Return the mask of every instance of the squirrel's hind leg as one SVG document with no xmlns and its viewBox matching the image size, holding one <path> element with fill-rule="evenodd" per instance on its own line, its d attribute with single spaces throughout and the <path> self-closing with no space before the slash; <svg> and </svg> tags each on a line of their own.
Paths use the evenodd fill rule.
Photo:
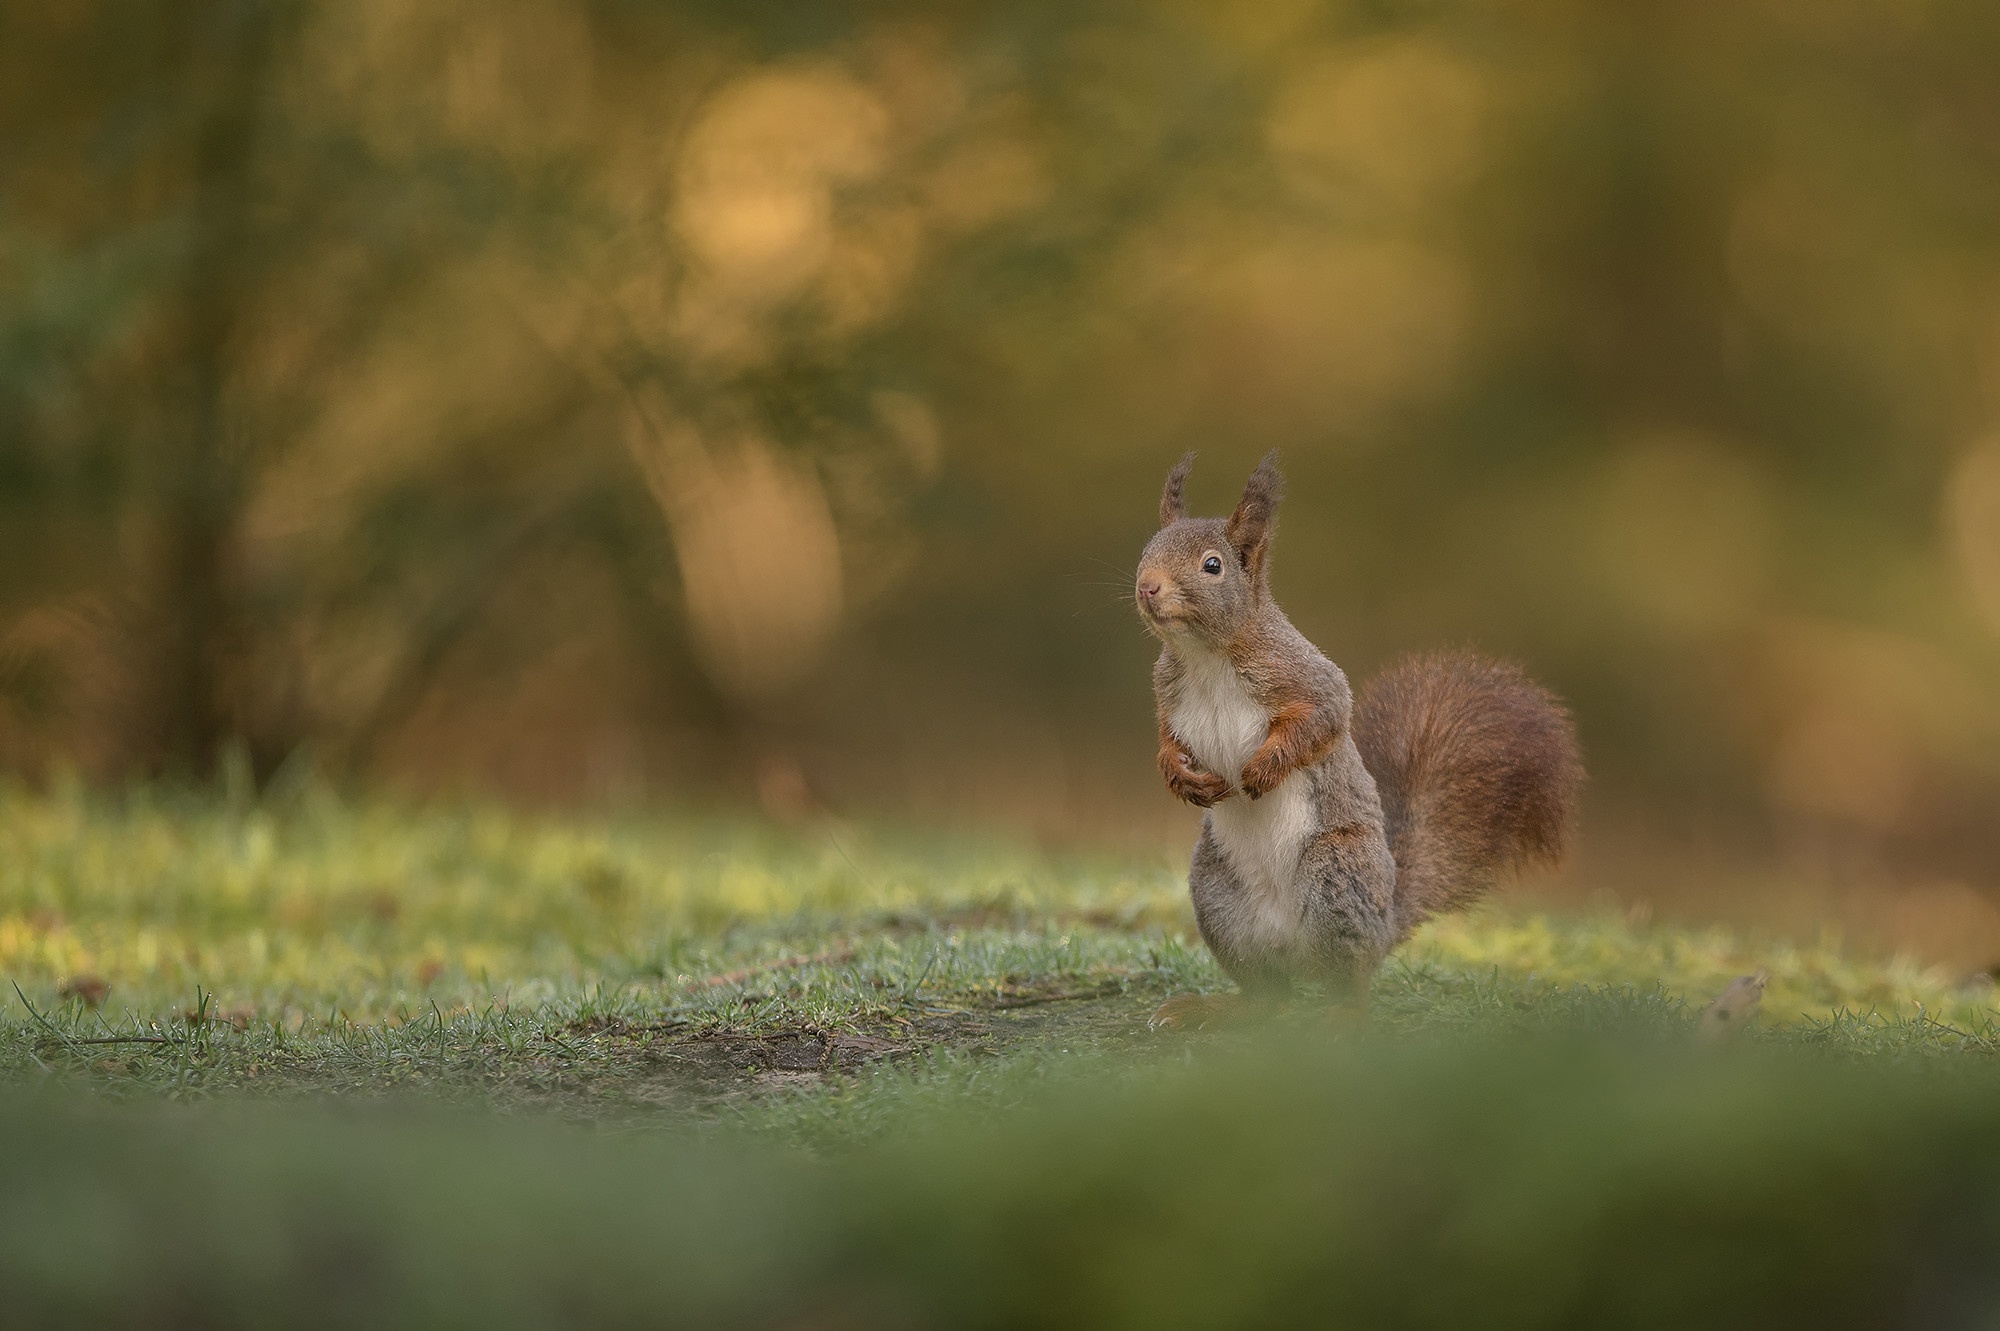
<svg viewBox="0 0 2000 1331">
<path fill-rule="evenodd" d="M 1191 899 L 1201 937 L 1226 974 L 1239 985 L 1239 993 L 1208 995 L 1184 994 L 1170 997 L 1149 1020 L 1150 1029 L 1198 1030 L 1238 1024 L 1276 1009 L 1292 994 L 1292 968 L 1286 957 L 1253 943 L 1243 921 L 1244 886 L 1218 845 L 1207 823 L 1192 855 L 1189 878 Z"/>
<path fill-rule="evenodd" d="M 1258 1014 L 1260 1006 L 1245 994 L 1183 994 L 1170 997 L 1153 1013 L 1148 1022 L 1149 1029 L 1191 1031 L 1209 1029 L 1238 1024 Z"/>
<path fill-rule="evenodd" d="M 1367 1021 L 1372 978 L 1396 941 L 1391 917 L 1396 869 L 1379 825 L 1329 829 L 1313 839 L 1301 861 L 1309 884 L 1304 919 L 1316 980 L 1325 994 L 1328 1024 L 1344 1026 L 1360 1025 Z"/>
</svg>

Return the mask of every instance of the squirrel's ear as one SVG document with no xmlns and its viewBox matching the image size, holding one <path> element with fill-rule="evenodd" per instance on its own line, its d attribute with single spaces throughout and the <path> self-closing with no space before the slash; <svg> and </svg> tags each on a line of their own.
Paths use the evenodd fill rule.
<svg viewBox="0 0 2000 1331">
<path fill-rule="evenodd" d="M 1183 490 L 1197 454 L 1189 450 L 1170 471 L 1165 484 L 1160 505 L 1160 524 L 1163 528 L 1186 516 Z"/>
<path fill-rule="evenodd" d="M 1283 478 L 1278 466 L 1276 449 L 1266 454 L 1249 480 L 1242 497 L 1227 523 L 1227 537 L 1237 552 L 1242 566 L 1254 575 L 1261 575 L 1274 527 L 1276 510 L 1283 492 Z"/>
</svg>

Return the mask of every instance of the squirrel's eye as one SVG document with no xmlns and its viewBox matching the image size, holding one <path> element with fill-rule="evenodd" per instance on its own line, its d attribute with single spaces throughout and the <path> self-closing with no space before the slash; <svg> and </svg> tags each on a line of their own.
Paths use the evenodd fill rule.
<svg viewBox="0 0 2000 1331">
<path fill-rule="evenodd" d="M 1223 570 L 1222 562 L 1219 556 L 1211 554 L 1204 558 L 1201 566 L 1204 573 L 1211 575 L 1220 575 Z"/>
</svg>

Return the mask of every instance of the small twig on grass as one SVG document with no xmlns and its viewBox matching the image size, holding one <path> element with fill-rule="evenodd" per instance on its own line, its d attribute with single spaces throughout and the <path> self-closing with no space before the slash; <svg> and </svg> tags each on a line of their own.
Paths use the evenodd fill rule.
<svg viewBox="0 0 2000 1331">
<path fill-rule="evenodd" d="M 59 1042 L 72 1047 L 76 1044 L 75 1039 L 57 1028 L 42 1015 L 28 999 L 17 982 L 12 982 L 18 998 L 34 1020 L 50 1033 Z"/>
<path fill-rule="evenodd" d="M 1065 991 L 1050 993 L 1001 996 L 990 1005 L 996 1009 L 1004 1010 L 1064 1001 L 1083 1000 L 1108 997 L 1120 992 L 1121 986 L 1114 982 L 1109 982 L 1090 989 Z"/>
<path fill-rule="evenodd" d="M 1919 1019 L 1924 1023 L 1932 1028 L 1966 1039 L 1974 1038 L 1971 1034 L 1950 1023 L 1940 1021 L 1932 1015 L 1919 1003 Z"/>
<path fill-rule="evenodd" d="M 846 947 L 801 957 L 783 958 L 692 981 L 694 988 L 708 989 L 740 984 L 764 974 L 816 965 L 836 965 L 852 959 L 856 948 Z"/>
<path fill-rule="evenodd" d="M 53 1025 L 27 998 L 17 982 L 12 985 L 20 1001 L 37 1023 L 43 1027 L 54 1039 L 68 1047 L 95 1046 L 134 1043 L 142 1044 L 167 1045 L 176 1043 L 173 1037 L 159 1034 L 93 1037 L 80 1037 L 69 1035 Z"/>
</svg>

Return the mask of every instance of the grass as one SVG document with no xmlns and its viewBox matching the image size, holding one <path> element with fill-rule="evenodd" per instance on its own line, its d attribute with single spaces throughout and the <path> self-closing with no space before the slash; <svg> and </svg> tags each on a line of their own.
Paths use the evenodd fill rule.
<svg viewBox="0 0 2000 1331">
<path fill-rule="evenodd" d="M 0 1135 L 34 1148 L 0 1153 L 0 1287 L 10 1326 L 621 1327 L 1743 1327 L 1987 1326 L 2000 1306 L 2000 1101 L 1992 1075 L 1917 1079 L 1873 1061 L 1568 1038 L 1544 1041 L 1269 1041 L 1106 1081 L 1056 1074 L 1035 1104 L 994 1115 L 966 1101 L 907 1100 L 875 1145 L 816 1159 L 772 1148 L 768 1138 L 588 1131 L 541 1119 L 230 1102 L 187 1110 L 0 1099 Z"/>
<path fill-rule="evenodd" d="M 843 826 L 787 831 L 704 813 L 533 819 L 482 805 L 421 808 L 305 790 L 262 802 L 146 790 L 116 799 L 0 791 L 0 971 L 15 987 L 0 1044 L 0 1136 L 34 1148 L 0 1153 L 0 1304 L 10 1325 L 554 1328 L 637 1325 L 978 1327 L 1990 1325 L 2000 1302 L 2000 1070 L 1993 984 L 1838 947 L 1652 925 L 1611 913 L 1549 916 L 1518 900 L 1432 926 L 1378 977 L 1370 1026 L 1331 1032 L 1308 1009 L 1240 1034 L 1153 1035 L 1144 1017 L 1168 993 L 1226 986 L 1193 936 L 1178 865 L 1050 857 L 1007 845 Z M 1736 974 L 1771 971 L 1764 1022 L 1722 1047 L 1695 1040 L 1695 1011 Z"/>
<path fill-rule="evenodd" d="M 1015 847 L 831 825 L 793 832 L 705 813 L 538 819 L 479 805 L 424 809 L 305 790 L 266 803 L 143 790 L 118 800 L 13 789 L 0 799 L 0 971 L 11 983 L 0 1074 L 133 1098 L 412 1092 L 618 1123 L 741 1121 L 812 1143 L 869 1138 L 908 1105 L 1013 1097 L 1080 1064 L 1112 1077 L 1186 1045 L 1145 1031 L 1145 1015 L 1168 993 L 1227 987 L 1194 935 L 1178 865 L 1050 858 Z M 1613 913 L 1561 918 L 1505 904 L 1428 927 L 1377 980 L 1374 1026 L 1386 1034 L 1637 1024 L 1685 1035 L 1697 1009 L 1739 973 L 1770 970 L 1761 1040 L 1868 1054 L 1986 1054 L 2000 1048 L 1994 984 L 1903 961 L 1870 961 L 1838 946 L 1637 924 Z"/>
</svg>

